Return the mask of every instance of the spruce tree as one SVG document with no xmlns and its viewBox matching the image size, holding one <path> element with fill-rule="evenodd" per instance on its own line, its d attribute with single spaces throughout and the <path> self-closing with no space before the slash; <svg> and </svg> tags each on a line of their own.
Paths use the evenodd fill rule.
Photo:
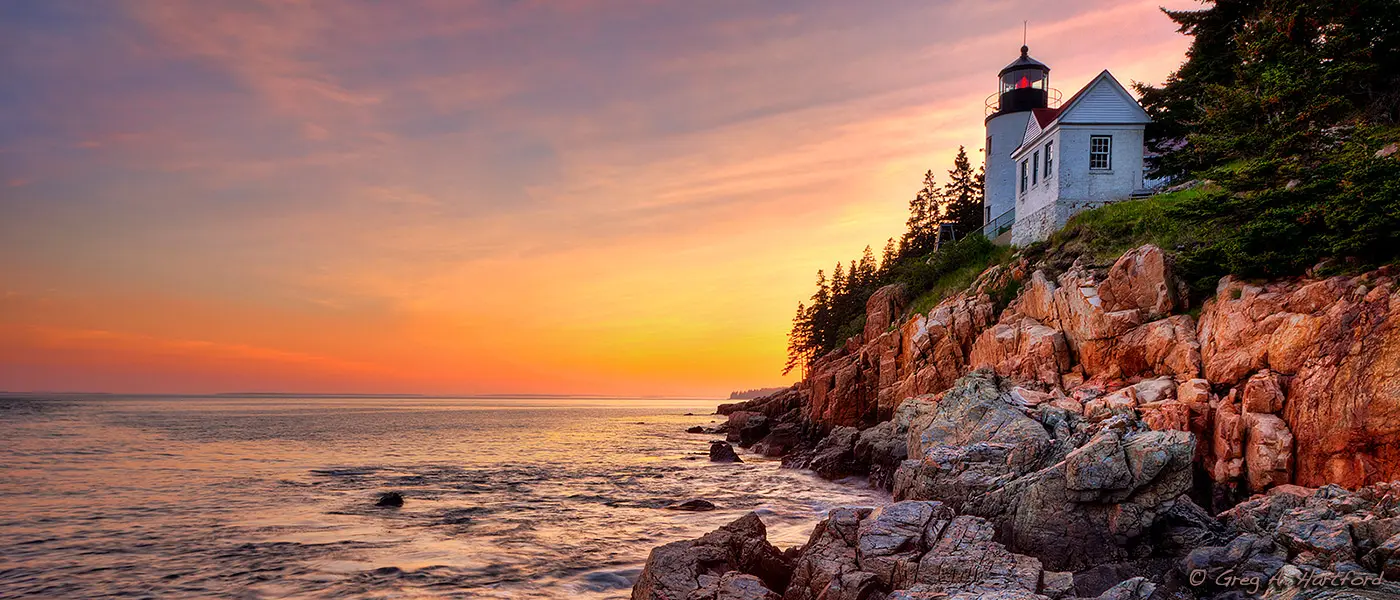
<svg viewBox="0 0 1400 600">
<path fill-rule="evenodd" d="M 811 315 L 803 303 L 799 302 L 788 339 L 787 361 L 781 374 L 786 375 L 796 368 L 800 369 L 799 374 L 805 376 L 805 368 L 812 352 L 811 343 Z"/>
<path fill-rule="evenodd" d="M 861 259 L 857 267 L 858 271 L 857 279 L 859 288 L 863 289 L 871 287 L 876 283 L 877 271 L 877 266 L 871 246 L 867 245 L 864 249 Z"/>
<path fill-rule="evenodd" d="M 910 214 L 906 223 L 907 230 L 901 242 L 901 254 L 907 256 L 921 256 L 935 249 L 938 225 L 943 219 L 940 201 L 941 190 L 931 169 L 925 173 L 922 187 L 910 202 Z"/>
<path fill-rule="evenodd" d="M 940 199 L 943 204 L 944 222 L 952 223 L 959 239 L 979 230 L 983 224 L 983 186 L 977 174 L 973 172 L 971 164 L 964 147 L 960 146 L 952 169 L 948 171 L 949 181 L 941 188 Z"/>
</svg>

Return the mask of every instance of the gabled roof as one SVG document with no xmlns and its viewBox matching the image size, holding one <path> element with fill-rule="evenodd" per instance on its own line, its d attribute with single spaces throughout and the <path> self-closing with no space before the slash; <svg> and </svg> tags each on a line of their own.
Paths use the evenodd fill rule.
<svg viewBox="0 0 1400 600">
<path fill-rule="evenodd" d="M 1011 153 L 1012 157 L 1033 144 L 1049 130 L 1062 123 L 1107 124 L 1145 124 L 1152 121 L 1146 112 L 1109 71 L 1104 70 L 1080 89 L 1058 108 L 1041 108 L 1033 110 L 1033 118 L 1028 120 L 1027 128 L 1020 146 Z M 1104 106 L 1104 100 L 1118 106 Z"/>
</svg>

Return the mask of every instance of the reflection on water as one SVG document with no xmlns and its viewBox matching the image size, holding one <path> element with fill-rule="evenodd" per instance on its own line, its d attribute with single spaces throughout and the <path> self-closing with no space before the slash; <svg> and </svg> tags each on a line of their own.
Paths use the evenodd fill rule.
<svg viewBox="0 0 1400 600">
<path fill-rule="evenodd" d="M 684 434 L 685 427 L 712 422 L 712 401 L 569 399 L 279 398 L 67 398 L 56 399 L 0 398 L 0 536 L 8 547 L 0 557 L 0 597 L 343 597 L 408 597 L 624 598 L 651 546 L 696 537 L 752 509 L 759 512 L 778 546 L 802 544 L 815 521 L 832 506 L 887 503 L 883 493 L 819 480 L 807 473 L 778 470 L 777 463 L 745 455 L 746 464 L 713 464 L 705 460 L 710 436 Z M 689 497 L 710 499 L 722 508 L 708 513 L 671 512 L 660 507 Z M 376 508 L 373 499 L 385 490 L 401 491 L 407 503 L 400 509 Z"/>
</svg>

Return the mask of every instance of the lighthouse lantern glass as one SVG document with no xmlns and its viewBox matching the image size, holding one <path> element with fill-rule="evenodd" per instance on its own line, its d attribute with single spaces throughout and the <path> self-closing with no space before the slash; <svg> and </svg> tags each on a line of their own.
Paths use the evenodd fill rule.
<svg viewBox="0 0 1400 600">
<path fill-rule="evenodd" d="M 1038 69 L 1019 69 L 1002 74 L 1000 93 L 1005 93 L 1020 89 L 1029 89 L 1044 90 L 1048 88 L 1048 73 Z"/>
</svg>

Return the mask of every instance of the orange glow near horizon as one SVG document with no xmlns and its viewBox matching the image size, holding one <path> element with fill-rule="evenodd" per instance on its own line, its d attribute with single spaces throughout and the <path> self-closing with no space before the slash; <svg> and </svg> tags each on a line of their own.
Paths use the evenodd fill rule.
<svg viewBox="0 0 1400 600">
<path fill-rule="evenodd" d="M 0 390 L 148 392 L 547 393 L 710 396 L 793 381 L 780 374 L 793 309 L 810 294 L 814 274 L 901 233 L 908 199 L 927 170 L 943 175 L 961 144 L 978 160 L 984 97 L 996 89 L 998 70 L 1018 56 L 1022 19 L 1031 19 L 1030 54 L 1051 66 L 1066 96 L 1105 67 L 1122 81 L 1161 82 L 1181 61 L 1187 44 L 1153 2 L 979 3 L 615 3 L 422 4 L 133 2 L 57 3 L 2 9 L 0 37 L 13 41 L 0 70 L 12 93 L 0 96 Z"/>
</svg>

